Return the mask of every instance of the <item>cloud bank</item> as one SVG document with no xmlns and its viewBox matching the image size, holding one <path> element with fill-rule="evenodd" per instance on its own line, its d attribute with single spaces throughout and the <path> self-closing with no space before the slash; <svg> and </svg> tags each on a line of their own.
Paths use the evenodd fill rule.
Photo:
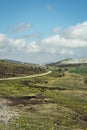
<svg viewBox="0 0 87 130">
<path fill-rule="evenodd" d="M 78 25 L 72 26 L 70 27 L 60 33 L 56 34 L 40 40 L 35 40 L 31 42 L 29 42 L 22 38 L 18 38 L 12 39 L 14 38 L 9 38 L 9 37 L 3 34 L 0 34 L 0 52 L 3 53 L 10 50 L 11 51 L 20 51 L 20 53 L 25 52 L 23 53 L 30 54 L 35 55 L 35 54 L 39 55 L 43 53 L 43 55 L 47 55 L 46 54 L 50 56 L 51 55 L 49 54 L 54 55 L 58 54 L 60 56 L 62 55 L 67 56 L 80 55 L 83 53 L 85 53 L 85 56 L 87 56 L 87 52 L 86 51 L 84 52 L 87 48 L 87 21 L 85 21 L 85 22 L 77 24 Z M 20 32 L 27 30 L 26 29 L 31 27 L 31 25 L 23 25 L 23 28 L 21 28 L 22 26 L 19 27 L 14 29 L 15 32 L 19 31 Z M 58 29 L 58 28 L 55 27 L 54 32 L 59 30 Z M 79 53 L 81 54 L 78 54 Z"/>
</svg>

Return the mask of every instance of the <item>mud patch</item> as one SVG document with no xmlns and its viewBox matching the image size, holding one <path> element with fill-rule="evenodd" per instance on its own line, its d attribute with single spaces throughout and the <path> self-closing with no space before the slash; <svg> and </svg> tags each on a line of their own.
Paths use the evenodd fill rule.
<svg viewBox="0 0 87 130">
<path fill-rule="evenodd" d="M 10 103 L 9 101 L 8 106 L 13 106 L 22 105 L 26 106 L 27 105 L 31 105 L 42 104 L 46 103 L 44 104 L 49 103 L 54 103 L 54 101 L 48 97 L 43 96 L 45 95 L 39 94 L 38 95 L 34 95 L 30 96 L 32 95 L 28 96 L 23 96 L 13 98 L 15 97 L 9 97 Z"/>
<path fill-rule="evenodd" d="M 45 95 L 39 94 L 37 95 L 30 95 L 26 96 L 14 97 L 16 98 L 12 97 L 9 97 L 10 103 L 9 101 L 8 106 L 11 106 L 24 105 L 24 106 L 31 105 L 41 104 L 54 103 L 54 101 L 48 97 L 43 96 Z"/>
</svg>

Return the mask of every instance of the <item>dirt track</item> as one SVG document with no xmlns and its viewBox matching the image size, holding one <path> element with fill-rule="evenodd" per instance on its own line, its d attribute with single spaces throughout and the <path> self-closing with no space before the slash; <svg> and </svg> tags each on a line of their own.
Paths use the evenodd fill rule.
<svg viewBox="0 0 87 130">
<path fill-rule="evenodd" d="M 6 78 L 1 78 L 0 81 L 9 80 L 19 79 L 28 78 L 37 77 L 47 75 L 51 73 L 53 71 L 48 71 L 48 72 L 40 74 L 27 76 L 19 77 Z"/>
</svg>

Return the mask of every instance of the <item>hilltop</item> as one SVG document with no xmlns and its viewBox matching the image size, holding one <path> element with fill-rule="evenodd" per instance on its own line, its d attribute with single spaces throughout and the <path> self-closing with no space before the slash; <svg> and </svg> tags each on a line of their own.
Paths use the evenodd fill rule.
<svg viewBox="0 0 87 130">
<path fill-rule="evenodd" d="M 87 58 L 76 59 L 68 58 L 66 59 L 64 59 L 60 61 L 48 64 L 46 65 L 55 66 L 74 66 L 83 64 L 87 64 Z"/>
</svg>

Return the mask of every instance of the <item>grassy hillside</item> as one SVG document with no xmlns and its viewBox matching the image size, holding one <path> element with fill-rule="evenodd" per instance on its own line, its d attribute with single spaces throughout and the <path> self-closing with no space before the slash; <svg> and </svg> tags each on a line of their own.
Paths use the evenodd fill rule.
<svg viewBox="0 0 87 130">
<path fill-rule="evenodd" d="M 15 63 L 9 62 L 2 60 L 0 60 L 0 78 L 9 77 L 21 76 L 28 75 L 36 74 L 45 72 L 45 69 L 39 66 L 31 64 L 27 64 Z"/>
<path fill-rule="evenodd" d="M 68 71 L 66 71 L 62 68 L 58 70 L 58 68 L 51 67 L 52 73 L 47 76 L 38 77 L 34 78 L 6 81 L 0 81 L 0 101 L 1 105 L 0 108 L 1 112 L 0 119 L 0 126 L 1 130 L 86 130 L 87 128 L 87 83 L 85 82 L 84 81 L 87 76 L 87 74 L 71 73 L 70 74 L 69 69 L 68 67 Z M 58 76 L 61 72 L 66 74 L 63 76 Z M 81 69 L 80 67 L 79 70 Z"/>
</svg>

